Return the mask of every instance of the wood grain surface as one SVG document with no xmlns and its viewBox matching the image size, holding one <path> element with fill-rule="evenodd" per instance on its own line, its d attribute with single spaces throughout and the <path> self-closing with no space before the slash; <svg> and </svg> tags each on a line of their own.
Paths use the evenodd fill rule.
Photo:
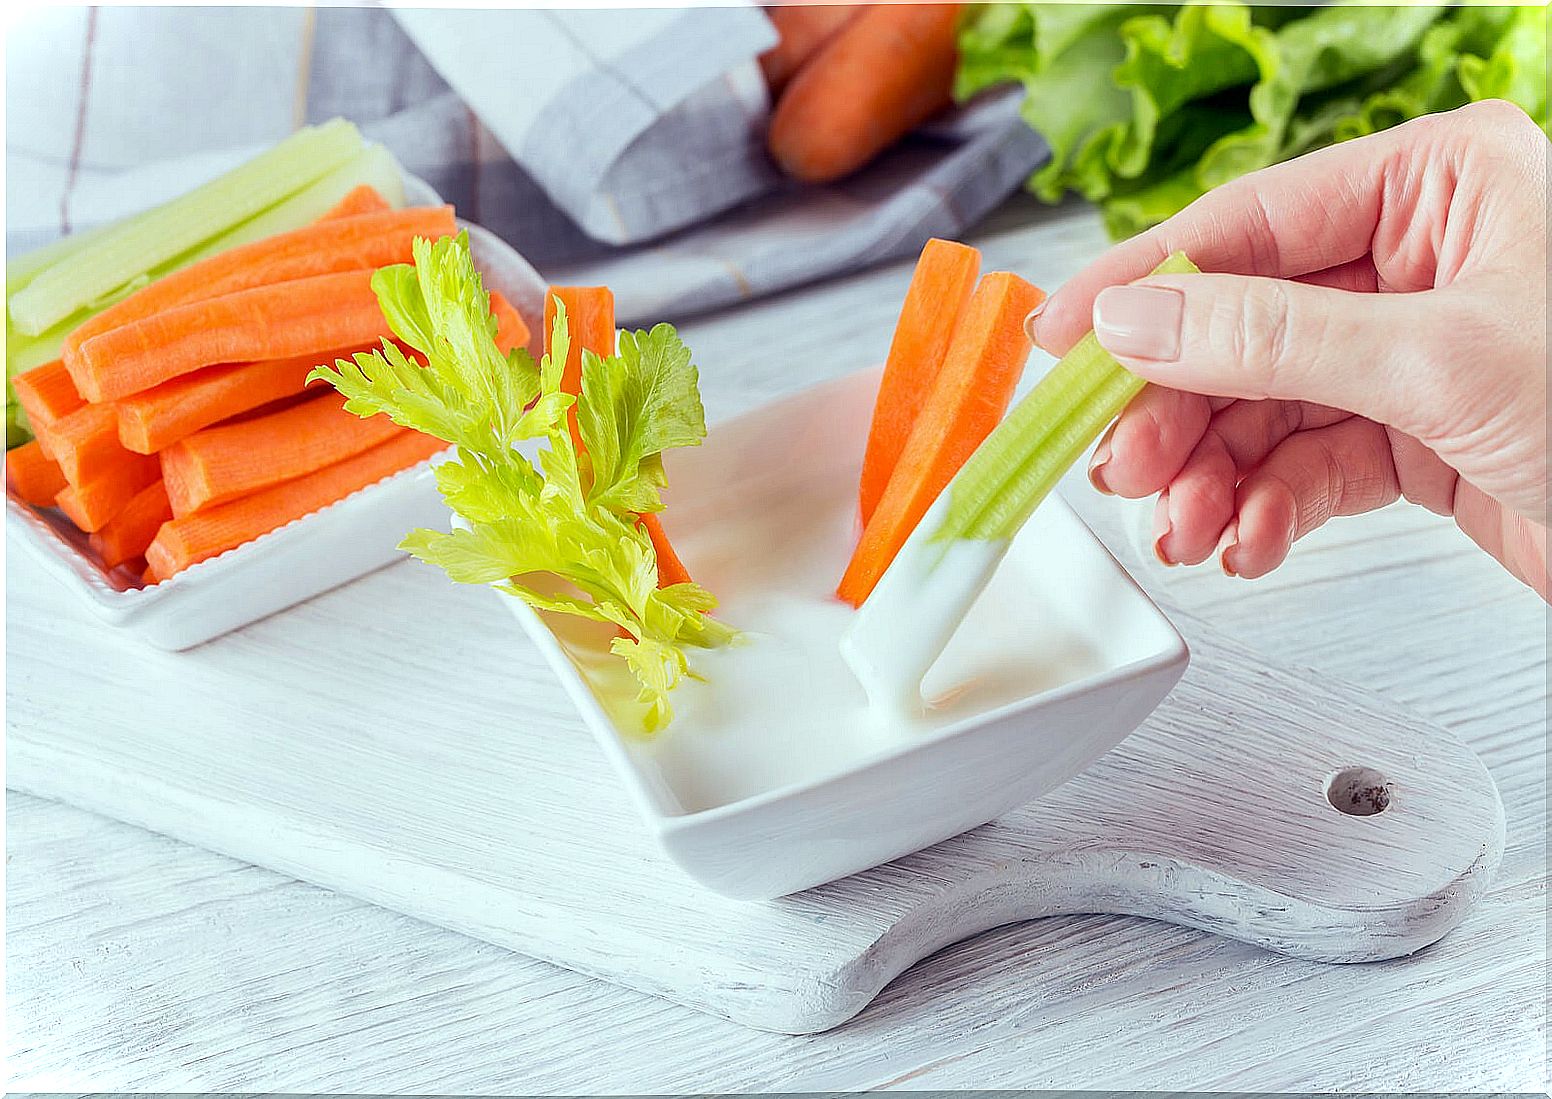
<svg viewBox="0 0 1552 1099">
<path fill-rule="evenodd" d="M 1448 726 L 1478 751 L 1502 790 L 1508 829 L 1503 864 L 1487 896 L 1456 932 L 1410 959 L 1349 968 L 1297 961 L 1194 931 L 1124 917 L 1064 916 L 1003 928 L 945 950 L 907 972 L 847 1027 L 808 1039 L 762 1034 L 548 966 L 402 916 L 56 804 L 12 794 L 8 799 L 8 1045 L 11 1088 L 602 1092 L 780 1089 L 1031 1087 L 1506 1089 L 1544 1088 L 1546 609 L 1443 522 L 1404 507 L 1338 525 L 1302 544 L 1286 568 L 1250 586 L 1200 572 L 1137 569 L 1154 591 L 1293 666 L 1355 681 Z M 686 325 L 715 417 L 871 360 L 884 343 L 908 272 L 896 268 Z M 1101 246 L 1092 216 L 1020 212 L 984 238 L 989 266 L 1012 266 L 1052 286 Z M 1072 488 L 1067 494 L 1125 557 L 1138 514 L 1131 507 Z M 86 621 L 65 603 L 50 604 L 58 646 Z M 30 676 L 13 615 L 7 626 L 12 683 Z M 415 586 L 405 565 L 371 578 L 389 590 Z M 287 615 L 326 617 L 348 588 Z M 470 614 L 502 614 L 478 593 L 461 593 Z"/>
</svg>

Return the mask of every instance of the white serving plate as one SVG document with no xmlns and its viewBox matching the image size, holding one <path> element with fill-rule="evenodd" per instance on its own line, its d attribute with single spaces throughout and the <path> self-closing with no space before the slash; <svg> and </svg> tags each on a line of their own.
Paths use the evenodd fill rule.
<svg viewBox="0 0 1552 1099">
<path fill-rule="evenodd" d="M 136 588 L 125 574 L 106 574 L 85 552 L 86 540 L 54 509 L 39 513 L 7 495 L 8 520 L 22 547 L 103 622 L 129 630 L 156 647 L 180 651 L 306 600 L 402 558 L 397 545 L 409 529 L 445 522 L 446 511 L 434 483 L 433 458 L 384 479 L 326 507 L 150 587 Z M 530 265 L 501 239 L 477 226 L 460 222 L 470 233 L 471 248 L 488 290 L 500 290 L 520 312 L 533 334 L 541 331 L 544 283 Z M 441 200 L 425 182 L 406 176 L 406 198 L 410 205 L 428 205 Z"/>
<path fill-rule="evenodd" d="M 719 616 L 751 634 L 747 645 L 691 659 L 707 678 L 674 691 L 675 722 L 653 739 L 633 731 L 618 663 L 605 655 L 612 631 L 574 618 L 537 613 L 516 599 L 501 596 L 547 659 L 627 787 L 649 829 L 669 856 L 698 882 L 729 897 L 775 898 L 877 866 L 985 823 L 1063 783 L 1129 734 L 1173 688 L 1189 661 L 1182 636 L 1063 501 L 1052 496 L 1016 539 L 1003 565 L 927 681 L 927 693 L 947 700 L 922 726 L 895 730 L 874 726 L 835 646 L 852 611 L 829 596 L 854 542 L 855 487 L 879 372 L 870 370 L 819 386 L 714 427 L 704 447 L 669 454 L 670 504 L 663 523 L 692 574 L 722 599 Z M 755 731 L 724 719 L 732 706 L 760 709 Z M 731 661 L 755 661 L 753 674 L 730 675 Z"/>
</svg>

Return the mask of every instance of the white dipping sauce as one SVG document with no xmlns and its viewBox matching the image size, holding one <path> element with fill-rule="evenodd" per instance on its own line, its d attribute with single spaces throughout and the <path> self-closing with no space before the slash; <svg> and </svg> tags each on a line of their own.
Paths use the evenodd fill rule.
<svg viewBox="0 0 1552 1099">
<path fill-rule="evenodd" d="M 654 737 L 621 734 L 627 748 L 667 800 L 682 812 L 698 811 L 841 771 L 864 759 L 1014 701 L 1104 669 L 1099 649 L 1085 627 L 1045 593 L 1061 581 L 1060 545 L 1015 555 L 1003 563 L 925 681 L 926 706 L 915 714 L 871 711 L 863 688 L 840 654 L 841 639 L 857 613 L 832 594 L 855 543 L 855 481 L 850 477 L 730 499 L 711 521 L 688 522 L 682 533 L 669 524 L 670 533 L 695 578 L 720 596 L 719 617 L 745 632 L 745 643 L 718 651 L 689 650 L 692 667 L 705 679 L 685 683 L 673 692 L 674 722 Z M 545 616 L 622 730 L 639 728 L 633 679 L 606 650 L 613 632 L 579 620 Z M 969 575 L 986 563 L 966 559 L 961 566 Z"/>
</svg>

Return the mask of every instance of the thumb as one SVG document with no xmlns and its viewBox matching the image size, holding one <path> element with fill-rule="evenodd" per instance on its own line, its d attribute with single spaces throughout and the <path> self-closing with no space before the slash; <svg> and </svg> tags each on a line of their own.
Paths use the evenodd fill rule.
<svg viewBox="0 0 1552 1099">
<path fill-rule="evenodd" d="M 1404 428 L 1425 399 L 1417 389 L 1422 331 L 1433 326 L 1427 294 L 1357 293 L 1278 279 L 1216 274 L 1150 277 L 1131 284 L 1105 288 L 1094 301 L 1093 319 L 1096 338 L 1117 360 L 1140 376 L 1164 386 L 1214 396 L 1300 400 L 1336 407 Z"/>
</svg>

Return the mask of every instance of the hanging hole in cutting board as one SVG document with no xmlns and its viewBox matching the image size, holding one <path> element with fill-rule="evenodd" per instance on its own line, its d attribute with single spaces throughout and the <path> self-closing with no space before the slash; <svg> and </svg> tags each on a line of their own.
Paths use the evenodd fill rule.
<svg viewBox="0 0 1552 1099">
<path fill-rule="evenodd" d="M 1392 799 L 1391 785 L 1384 775 L 1372 768 L 1359 766 L 1344 769 L 1336 773 L 1327 783 L 1327 799 L 1334 808 L 1348 815 L 1367 816 L 1379 814 L 1389 806 Z"/>
</svg>

